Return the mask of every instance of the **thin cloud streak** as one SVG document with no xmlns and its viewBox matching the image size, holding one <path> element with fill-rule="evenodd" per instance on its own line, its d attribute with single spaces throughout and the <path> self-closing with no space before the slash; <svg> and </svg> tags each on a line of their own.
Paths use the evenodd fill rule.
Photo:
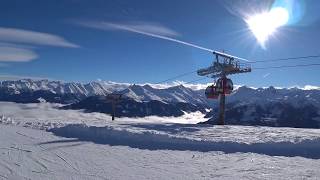
<svg viewBox="0 0 320 180">
<path fill-rule="evenodd" d="M 38 55 L 33 51 L 29 49 L 20 48 L 16 47 L 1 47 L 0 45 L 0 61 L 3 62 L 27 62 L 38 58 Z"/>
<path fill-rule="evenodd" d="M 187 42 L 176 39 L 169 37 L 170 36 L 174 35 L 170 33 L 164 33 L 164 28 L 164 27 L 160 28 L 155 27 L 157 26 L 146 25 L 142 26 L 140 23 L 140 25 L 120 24 L 105 22 L 88 22 L 86 23 L 77 23 L 80 25 L 92 28 L 103 30 L 119 30 L 131 32 L 148 36 L 173 42 L 174 42 L 206 51 L 213 52 L 213 50 Z M 168 29 L 169 28 L 165 28 L 167 31 Z"/>
<path fill-rule="evenodd" d="M 104 24 L 106 24 L 112 29 L 118 29 L 125 28 L 121 30 L 126 30 L 130 29 L 146 33 L 149 33 L 163 36 L 174 37 L 180 36 L 181 35 L 177 32 L 171 29 L 160 24 L 147 22 L 140 22 L 128 24 L 122 24 L 110 23 L 104 22 Z"/>
<path fill-rule="evenodd" d="M 269 76 L 270 75 L 272 74 L 270 73 L 266 73 L 268 74 L 263 75 L 263 78 L 265 78 Z"/>
<path fill-rule="evenodd" d="M 130 31 L 135 33 L 139 33 L 135 31 L 137 31 L 145 33 L 155 34 L 157 35 L 169 37 L 177 37 L 181 35 L 177 32 L 169 28 L 157 23 L 148 22 L 144 22 L 118 23 L 105 22 L 89 21 L 85 21 L 83 22 L 79 21 L 75 21 L 75 24 L 82 26 L 98 29 L 105 30 L 117 30 Z"/>
<path fill-rule="evenodd" d="M 23 80 L 29 79 L 36 80 L 54 80 L 49 78 L 43 77 L 26 76 L 13 75 L 7 74 L 0 74 L 0 81 L 4 81 L 8 80 L 6 81 L 10 80 L 8 81 L 12 80 L 10 81 Z"/>
<path fill-rule="evenodd" d="M 59 36 L 47 33 L 45 33 L 13 28 L 8 28 L 0 27 L 0 40 L 1 42 L 14 43 L 21 43 L 35 45 L 55 46 L 59 47 L 76 48 L 80 47 L 80 46 L 70 42 Z"/>
</svg>

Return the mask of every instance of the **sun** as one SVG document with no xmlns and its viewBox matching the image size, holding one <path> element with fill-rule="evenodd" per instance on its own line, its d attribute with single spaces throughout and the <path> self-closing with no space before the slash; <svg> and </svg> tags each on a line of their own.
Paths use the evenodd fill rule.
<svg viewBox="0 0 320 180">
<path fill-rule="evenodd" d="M 284 25 L 288 23 L 289 18 L 289 14 L 287 10 L 285 8 L 279 7 L 275 7 L 277 8 L 272 8 L 269 12 L 265 12 L 260 14 L 256 14 L 250 17 L 246 20 L 246 24 L 247 23 L 249 28 L 252 32 L 262 47 L 265 47 L 265 43 L 268 39 L 279 27 Z"/>
</svg>

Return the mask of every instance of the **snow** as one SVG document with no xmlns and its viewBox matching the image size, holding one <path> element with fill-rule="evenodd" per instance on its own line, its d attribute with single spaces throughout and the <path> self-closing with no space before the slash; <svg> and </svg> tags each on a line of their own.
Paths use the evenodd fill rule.
<svg viewBox="0 0 320 180">
<path fill-rule="evenodd" d="M 223 126 L 195 125 L 199 121 L 204 120 L 199 112 L 185 115 L 179 118 L 170 117 L 166 118 L 155 117 L 141 118 L 118 118 L 114 121 L 107 115 L 99 113 L 85 113 L 81 111 L 56 109 L 62 105 L 49 103 L 27 104 L 20 104 L 4 102 L 0 102 L 0 149 L 0 179 L 215 179 L 318 179 L 320 175 L 320 129 L 302 129 L 238 126 Z"/>
<path fill-rule="evenodd" d="M 8 102 L 0 102 L 0 115 L 3 115 L 9 118 L 14 119 L 14 123 L 21 126 L 27 123 L 32 124 L 39 126 L 38 124 L 55 123 L 71 124 L 84 123 L 90 125 L 99 126 L 103 126 L 110 122 L 111 116 L 101 113 L 85 113 L 80 110 L 63 110 L 57 109 L 63 105 L 58 104 L 48 103 L 37 103 L 23 104 Z M 165 123 L 181 123 L 186 124 L 190 123 L 194 124 L 208 120 L 209 119 L 203 118 L 205 115 L 198 111 L 193 113 L 187 113 L 183 116 L 175 118 L 171 117 L 161 117 L 151 116 L 143 118 L 125 118 L 127 117 L 117 118 L 116 123 L 120 122 L 124 123 L 125 122 Z"/>
<path fill-rule="evenodd" d="M 213 178 L 224 179 L 304 179 L 308 178 L 313 179 L 317 179 L 320 175 L 319 169 L 320 165 L 320 161 L 301 157 L 289 157 L 269 156 L 261 154 L 249 153 L 225 153 L 217 151 L 206 152 L 192 151 L 164 150 L 147 150 L 132 148 L 125 146 L 113 146 L 100 144 L 72 139 L 57 137 L 48 132 L 18 127 L 11 127 L 0 125 L 0 165 L 0 179 L 74 179 L 209 179 Z"/>
</svg>

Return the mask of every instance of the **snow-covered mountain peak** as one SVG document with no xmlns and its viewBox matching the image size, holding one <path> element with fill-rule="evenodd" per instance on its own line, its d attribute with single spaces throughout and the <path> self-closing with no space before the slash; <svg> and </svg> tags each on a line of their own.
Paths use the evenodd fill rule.
<svg viewBox="0 0 320 180">
<path fill-rule="evenodd" d="M 110 81 L 96 81 L 88 83 L 66 82 L 58 81 L 42 80 L 22 79 L 24 80 L 10 81 L 2 81 L 0 87 L 3 91 L 18 95 L 25 92 L 44 91 L 58 95 L 67 95 L 71 94 L 79 98 L 94 96 L 104 96 L 110 93 L 115 92 L 123 93 L 127 96 L 139 102 L 155 100 L 168 103 L 185 102 L 192 104 L 209 104 L 216 103 L 216 100 L 209 100 L 205 98 L 203 90 L 197 90 L 189 88 L 183 85 L 169 86 L 166 88 L 156 88 L 149 84 L 143 84 L 141 85 L 137 84 L 131 85 L 127 83 L 117 83 Z M 316 104 L 320 104 L 320 90 L 312 89 L 304 90 L 300 88 L 277 88 L 272 86 L 265 88 L 255 88 L 244 86 L 240 86 L 234 90 L 232 94 L 227 97 L 227 102 L 233 102 L 237 101 L 248 102 L 255 102 L 261 104 L 272 101 L 284 101 L 296 104 L 304 100 Z"/>
<path fill-rule="evenodd" d="M 154 89 L 156 88 L 154 88 L 148 84 L 146 84 L 142 86 L 144 87 L 142 88 L 149 90 Z"/>
</svg>

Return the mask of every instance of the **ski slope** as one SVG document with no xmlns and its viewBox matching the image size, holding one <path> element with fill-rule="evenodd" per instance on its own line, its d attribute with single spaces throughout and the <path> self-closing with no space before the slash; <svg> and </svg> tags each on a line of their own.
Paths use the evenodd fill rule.
<svg viewBox="0 0 320 180">
<path fill-rule="evenodd" d="M 185 123 L 189 120 L 194 123 L 196 118 L 201 118 L 199 114 L 188 115 L 177 119 L 152 117 L 145 119 L 138 119 L 120 118 L 112 122 L 109 116 L 97 113 L 84 113 L 80 111 L 59 110 L 54 107 L 60 106 L 46 103 L 40 104 L 28 104 L 0 103 L 0 112 L 3 116 L 0 120 L 0 179 L 320 179 L 320 130 L 312 129 L 277 128 L 263 127 L 227 126 L 214 126 L 176 123 L 180 119 Z"/>
</svg>

